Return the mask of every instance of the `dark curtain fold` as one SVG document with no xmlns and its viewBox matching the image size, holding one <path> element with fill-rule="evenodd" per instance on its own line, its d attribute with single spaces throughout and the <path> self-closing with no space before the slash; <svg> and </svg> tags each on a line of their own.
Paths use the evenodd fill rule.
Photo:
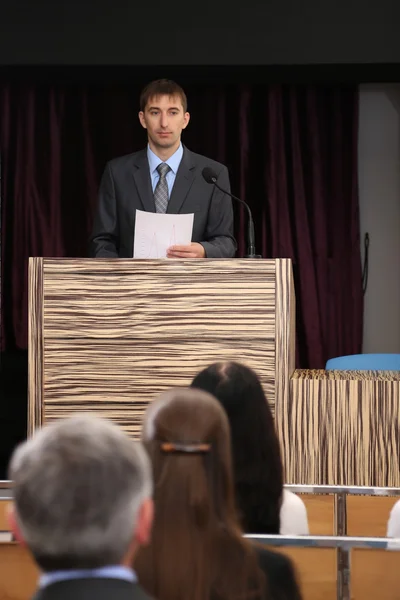
<svg viewBox="0 0 400 600">
<path fill-rule="evenodd" d="M 290 257 L 293 261 L 296 289 L 297 315 L 297 366 L 321 368 L 329 357 L 360 352 L 362 324 L 362 298 L 357 179 L 358 91 L 356 87 L 263 85 L 257 84 L 186 85 L 192 119 L 182 139 L 189 148 L 226 164 L 230 170 L 232 191 L 250 203 L 256 224 L 257 249 L 264 258 Z M 137 103 L 141 86 L 107 85 L 12 84 L 0 86 L 0 135 L 2 170 L 2 349 L 27 346 L 27 265 L 29 256 L 82 257 L 87 256 L 87 246 L 101 173 L 108 159 L 143 148 L 147 139 L 137 120 Z M 235 207 L 239 256 L 245 254 L 246 213 Z"/>
</svg>

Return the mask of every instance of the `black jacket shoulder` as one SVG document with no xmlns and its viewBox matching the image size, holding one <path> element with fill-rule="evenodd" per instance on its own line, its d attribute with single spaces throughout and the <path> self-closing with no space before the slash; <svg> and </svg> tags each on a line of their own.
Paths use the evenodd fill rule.
<svg viewBox="0 0 400 600">
<path fill-rule="evenodd" d="M 294 566 L 291 560 L 283 554 L 276 551 L 269 550 L 262 546 L 256 545 L 255 547 L 260 567 L 266 576 L 267 584 L 267 598 L 271 600 L 300 600 L 302 598 Z"/>
<path fill-rule="evenodd" d="M 57 582 L 49 585 L 38 591 L 32 600 L 152 600 L 138 584 L 128 582 L 123 580 L 108 578 L 83 578 Z"/>
</svg>

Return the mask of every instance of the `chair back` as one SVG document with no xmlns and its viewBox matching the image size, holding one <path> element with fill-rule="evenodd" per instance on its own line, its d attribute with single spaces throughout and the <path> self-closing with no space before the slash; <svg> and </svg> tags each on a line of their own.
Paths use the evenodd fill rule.
<svg viewBox="0 0 400 600">
<path fill-rule="evenodd" d="M 326 364 L 326 370 L 350 370 L 395 371 L 400 371 L 400 354 L 387 354 L 383 353 L 379 354 L 366 353 L 366 354 L 343 356 L 329 359 Z"/>
</svg>

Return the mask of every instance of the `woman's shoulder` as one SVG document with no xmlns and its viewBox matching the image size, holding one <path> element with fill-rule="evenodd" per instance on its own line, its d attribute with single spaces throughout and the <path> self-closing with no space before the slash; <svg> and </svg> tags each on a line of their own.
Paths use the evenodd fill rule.
<svg viewBox="0 0 400 600">
<path fill-rule="evenodd" d="M 292 560 L 280 552 L 274 550 L 268 549 L 264 547 L 257 544 L 255 548 L 260 568 L 268 574 L 270 571 L 275 573 L 280 572 L 285 573 L 293 571 Z"/>
<path fill-rule="evenodd" d="M 291 491 L 284 488 L 283 491 L 283 500 L 282 504 L 287 506 L 291 508 L 305 509 L 305 505 L 304 502 L 301 497 Z"/>
<path fill-rule="evenodd" d="M 391 537 L 395 538 L 400 537 L 400 500 L 398 500 L 392 508 L 389 518 L 387 529 L 387 537 Z"/>
<path fill-rule="evenodd" d="M 270 597 L 273 599 L 278 598 L 296 600 L 300 600 L 301 596 L 294 566 L 290 558 L 277 551 L 271 550 L 261 546 L 257 545 L 255 547 L 260 568 L 265 574 L 270 592 Z"/>
<path fill-rule="evenodd" d="M 306 507 L 302 499 L 295 494 L 285 489 L 284 488 L 280 516 L 281 525 L 280 528 L 280 533 L 286 535 L 309 535 L 309 530 L 307 512 Z"/>
</svg>

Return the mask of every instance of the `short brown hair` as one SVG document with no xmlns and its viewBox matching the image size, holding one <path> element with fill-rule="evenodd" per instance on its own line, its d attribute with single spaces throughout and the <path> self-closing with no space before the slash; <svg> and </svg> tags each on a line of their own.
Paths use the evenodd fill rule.
<svg viewBox="0 0 400 600">
<path fill-rule="evenodd" d="M 187 111 L 187 98 L 183 88 L 173 81 L 168 79 L 160 79 L 150 82 L 142 91 L 140 97 L 140 110 L 144 112 L 148 102 L 151 98 L 162 95 L 173 96 L 179 96 L 182 104 L 184 113 Z"/>
</svg>

